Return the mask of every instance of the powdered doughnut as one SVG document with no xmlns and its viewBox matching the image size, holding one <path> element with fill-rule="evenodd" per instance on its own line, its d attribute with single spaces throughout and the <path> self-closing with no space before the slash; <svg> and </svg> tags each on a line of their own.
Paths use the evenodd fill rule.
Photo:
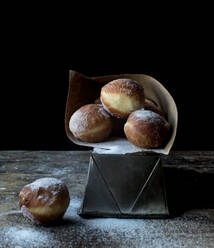
<svg viewBox="0 0 214 248">
<path fill-rule="evenodd" d="M 102 105 L 98 104 L 89 104 L 83 106 L 79 109 L 72 115 L 69 123 L 69 127 L 74 136 L 78 139 L 87 142 L 100 142 L 104 140 L 108 137 L 111 132 L 112 128 L 112 121 L 111 117 L 104 109 Z"/>
<path fill-rule="evenodd" d="M 143 107 L 145 99 L 144 95 L 144 91 L 143 87 L 134 80 L 130 79 L 118 79 L 110 82 L 103 87 L 102 86 L 101 93 L 101 100 L 104 107 L 111 115 L 121 118 L 127 118 L 130 113 L 134 111 Z"/>
<path fill-rule="evenodd" d="M 66 186 L 62 181 L 55 178 L 41 178 L 28 185 L 24 186 L 19 195 L 20 202 L 19 203 L 22 212 L 24 216 L 28 218 L 35 223 L 40 224 L 47 224 L 62 218 L 68 206 L 70 201 L 69 192 Z"/>
<path fill-rule="evenodd" d="M 138 147 L 145 148 L 153 148 L 161 146 L 163 143 L 167 138 L 169 134 L 170 126 L 168 122 L 160 115 L 154 112 L 149 110 L 142 109 L 136 111 L 131 114 L 130 115 L 124 127 L 124 131 L 128 140 L 132 143 Z"/>
</svg>

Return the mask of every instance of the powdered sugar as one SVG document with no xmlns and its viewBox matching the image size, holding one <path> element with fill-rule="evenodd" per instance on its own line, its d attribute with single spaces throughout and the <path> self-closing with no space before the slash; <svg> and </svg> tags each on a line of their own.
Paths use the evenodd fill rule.
<svg viewBox="0 0 214 248">
<path fill-rule="evenodd" d="M 149 121 L 160 121 L 162 118 L 156 113 L 152 111 L 148 110 L 141 109 L 139 110 L 138 110 L 134 112 L 133 112 L 132 116 L 134 116 L 140 120 Z"/>
<path fill-rule="evenodd" d="M 86 130 L 89 126 L 90 125 L 89 123 L 97 123 L 94 121 L 97 121 L 103 119 L 103 120 L 108 118 L 109 119 L 110 117 L 108 113 L 106 112 L 101 104 L 87 104 L 89 105 L 85 105 L 75 112 L 73 114 L 70 119 L 69 123 L 69 127 L 71 131 L 71 132 L 75 133 L 76 132 L 82 132 Z"/>
<path fill-rule="evenodd" d="M 79 111 L 77 110 L 71 117 L 69 124 L 70 129 L 72 132 L 76 131 L 80 131 L 80 132 L 85 130 L 86 127 L 87 129 L 88 123 L 88 116 L 89 112 Z"/>
<path fill-rule="evenodd" d="M 118 92 L 119 90 L 121 94 L 122 93 L 123 93 L 129 96 L 130 96 L 137 93 L 135 92 L 137 92 L 143 96 L 144 90 L 142 86 L 136 81 L 132 79 L 120 78 L 122 79 L 117 79 L 112 81 L 104 86 L 103 89 L 108 88 L 108 90 L 111 89 L 110 91 L 114 92 L 116 88 Z"/>
<path fill-rule="evenodd" d="M 121 248 L 130 247 L 136 248 L 140 247 L 144 248 L 187 248 L 192 247 L 196 248 L 213 247 L 214 239 L 213 234 L 213 210 L 210 210 L 210 216 L 204 216 L 203 212 L 188 214 L 180 217 L 169 219 L 129 219 L 107 218 L 103 218 L 85 219 L 80 217 L 77 213 L 82 201 L 78 198 L 71 197 L 71 201 L 68 209 L 64 217 L 64 221 L 60 225 L 47 227 L 31 225 L 23 218 L 21 214 L 13 214 L 6 219 L 10 226 L 0 224 L 0 247 L 14 247 L 19 246 L 22 248 L 37 247 L 41 248 L 46 247 L 113 247 Z M 1 224 L 2 219 L 0 219 Z"/>
<path fill-rule="evenodd" d="M 84 219 L 79 217 L 76 213 L 80 206 L 81 202 L 78 198 L 71 200 L 67 215 L 78 223 L 81 227 L 79 231 L 82 233 L 96 233 L 96 243 L 100 244 L 103 242 L 111 247 L 138 247 L 161 248 L 199 247 L 204 247 L 203 244 L 207 241 L 203 236 L 199 237 L 200 227 L 201 224 L 199 220 L 189 219 L 188 224 L 183 224 L 181 218 L 160 220 L 150 219 L 129 219 L 107 218 L 102 218 Z M 189 233 L 189 226 L 194 233 Z M 208 230 L 212 225 L 212 223 L 207 226 Z M 110 244 L 108 244 L 108 239 L 112 240 Z M 81 240 L 84 236 L 80 235 Z M 111 246 L 112 242 L 115 245 Z M 193 237 L 197 237 L 197 240 Z"/>
<path fill-rule="evenodd" d="M 36 230 L 32 228 L 23 228 L 11 227 L 5 230 L 5 243 L 7 240 L 9 244 L 14 246 L 9 246 L 12 247 L 18 246 L 25 247 L 48 247 L 44 245 L 47 245 L 49 240 L 49 239 L 48 235 L 43 232 Z"/>
<path fill-rule="evenodd" d="M 109 115 L 106 111 L 103 106 L 100 106 L 99 110 L 98 110 L 104 117 L 109 118 Z"/>
<path fill-rule="evenodd" d="M 39 200 L 43 198 L 43 195 L 40 195 L 36 198 Z"/>
<path fill-rule="evenodd" d="M 122 235 L 126 238 L 132 238 L 136 237 L 136 233 L 140 231 L 141 229 L 141 233 L 144 231 L 147 226 L 147 221 L 140 219 L 130 219 L 108 218 L 101 218 L 85 219 L 78 216 L 77 213 L 78 209 L 80 208 L 81 202 L 79 199 L 71 199 L 69 207 L 65 215 L 65 219 L 67 217 L 71 217 L 80 223 L 85 228 L 96 229 L 102 231 L 103 233 L 107 233 L 112 237 L 120 236 Z"/>
<path fill-rule="evenodd" d="M 55 185 L 62 186 L 63 184 L 64 183 L 60 180 L 55 178 L 42 178 L 40 179 L 39 179 L 35 181 L 28 185 L 26 186 L 30 186 L 32 190 L 32 191 L 37 190 L 42 187 L 42 188 L 47 189 L 52 186 Z"/>
<path fill-rule="evenodd" d="M 21 208 L 21 213 L 22 211 L 23 216 L 29 219 L 34 223 L 40 223 L 38 222 L 37 222 L 33 215 L 31 213 L 26 206 L 23 205 Z"/>
</svg>

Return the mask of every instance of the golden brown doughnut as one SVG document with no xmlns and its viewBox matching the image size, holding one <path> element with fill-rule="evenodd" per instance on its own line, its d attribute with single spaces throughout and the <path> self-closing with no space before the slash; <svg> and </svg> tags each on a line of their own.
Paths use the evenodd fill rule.
<svg viewBox="0 0 214 248">
<path fill-rule="evenodd" d="M 101 104 L 89 104 L 83 106 L 79 109 L 71 116 L 69 124 L 69 127 L 74 136 L 78 139 L 87 142 L 99 142 L 103 141 L 108 137 L 111 132 L 112 128 L 112 120 L 110 115 L 106 112 Z"/>
<path fill-rule="evenodd" d="M 127 118 L 130 113 L 134 111 L 143 107 L 145 99 L 144 95 L 144 91 L 143 87 L 134 80 L 130 79 L 118 79 L 110 82 L 102 87 L 101 92 L 101 101 L 105 109 L 112 115 L 121 118 Z"/>
<path fill-rule="evenodd" d="M 167 138 L 169 134 L 170 126 L 168 122 L 160 115 L 152 111 L 143 109 L 140 109 L 130 114 L 130 115 L 124 127 L 124 131 L 128 140 L 136 146 L 138 147 L 145 148 L 153 148 L 161 146 L 163 143 Z"/>
<path fill-rule="evenodd" d="M 62 181 L 55 178 L 41 178 L 28 185 L 24 186 L 19 195 L 20 202 L 19 203 L 22 212 L 24 216 L 28 218 L 35 223 L 40 224 L 47 224 L 62 218 L 68 206 L 70 201 L 69 192 L 66 186 Z"/>
</svg>

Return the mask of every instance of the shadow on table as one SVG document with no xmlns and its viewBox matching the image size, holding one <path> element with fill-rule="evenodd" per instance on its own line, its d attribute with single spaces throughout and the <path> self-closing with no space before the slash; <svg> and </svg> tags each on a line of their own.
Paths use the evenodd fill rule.
<svg viewBox="0 0 214 248">
<path fill-rule="evenodd" d="M 173 217 L 177 216 L 188 210 L 193 209 L 201 209 L 214 208 L 214 199 L 213 195 L 214 183 L 214 174 L 210 173 L 202 173 L 191 170 L 180 169 L 174 168 L 164 168 L 166 188 L 168 203 L 170 214 Z"/>
</svg>

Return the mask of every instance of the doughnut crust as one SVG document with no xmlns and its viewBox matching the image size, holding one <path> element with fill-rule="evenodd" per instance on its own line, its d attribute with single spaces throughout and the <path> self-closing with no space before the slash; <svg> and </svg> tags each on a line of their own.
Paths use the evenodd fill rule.
<svg viewBox="0 0 214 248">
<path fill-rule="evenodd" d="M 170 127 L 169 123 L 160 115 L 152 111 L 143 109 L 140 109 L 130 114 L 130 115 L 124 127 L 124 131 L 128 140 L 136 146 L 138 147 L 145 148 L 153 148 L 161 146 L 168 136 L 169 135 Z"/>
<path fill-rule="evenodd" d="M 22 212 L 24 216 L 28 218 L 33 222 L 37 224 L 48 224 L 61 218 L 62 218 L 68 206 L 70 201 L 69 192 L 66 186 L 62 181 L 55 178 L 41 178 L 28 185 L 24 186 L 19 195 L 19 200 L 20 198 L 19 204 Z"/>
<path fill-rule="evenodd" d="M 69 124 L 69 127 L 74 136 L 78 139 L 82 141 L 89 142 L 99 142 L 103 141 L 108 137 L 111 132 L 112 128 L 112 119 L 110 115 L 106 112 L 101 104 L 89 104 L 83 106 L 79 109 L 71 116 Z"/>
<path fill-rule="evenodd" d="M 101 101 L 105 109 L 112 115 L 121 118 L 127 118 L 130 113 L 134 111 L 143 107 L 145 99 L 144 95 L 144 91 L 143 87 L 134 80 L 130 79 L 118 79 L 110 82 L 102 87 L 101 92 Z"/>
</svg>

